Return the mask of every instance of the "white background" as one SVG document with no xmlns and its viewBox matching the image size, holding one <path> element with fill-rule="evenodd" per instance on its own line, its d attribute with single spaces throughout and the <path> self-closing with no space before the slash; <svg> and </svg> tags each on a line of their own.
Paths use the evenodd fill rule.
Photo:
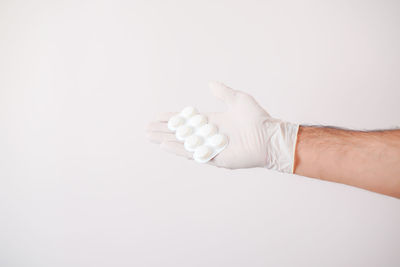
<svg viewBox="0 0 400 267">
<path fill-rule="evenodd" d="M 198 164 L 166 153 L 146 140 L 145 127 L 159 112 L 179 110 L 190 103 L 203 111 L 223 110 L 222 104 L 213 98 L 206 87 L 209 80 L 219 80 L 253 95 L 273 116 L 297 123 L 333 125 L 358 129 L 392 128 L 400 125 L 400 2 L 378 0 L 358 1 L 43 1 L 22 1 L 0 0 L 0 266 L 58 267 L 69 266 L 387 266 L 400 266 L 400 200 L 343 185 L 259 169 L 231 171 Z"/>
</svg>

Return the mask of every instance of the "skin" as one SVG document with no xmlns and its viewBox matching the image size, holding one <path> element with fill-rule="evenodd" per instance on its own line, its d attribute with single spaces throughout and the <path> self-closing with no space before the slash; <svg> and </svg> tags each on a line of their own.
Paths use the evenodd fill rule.
<svg viewBox="0 0 400 267">
<path fill-rule="evenodd" d="M 297 144 L 295 156 L 295 162 L 294 173 L 300 175 L 350 185 L 383 194 L 395 197 L 400 198 L 400 130 L 395 130 L 373 131 L 368 132 L 347 130 L 325 127 L 316 127 L 300 126 L 298 134 Z"/>
</svg>

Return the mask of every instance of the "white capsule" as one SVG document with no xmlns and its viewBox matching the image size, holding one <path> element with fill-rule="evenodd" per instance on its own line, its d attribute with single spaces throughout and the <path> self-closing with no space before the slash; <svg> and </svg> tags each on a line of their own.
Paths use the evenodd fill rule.
<svg viewBox="0 0 400 267">
<path fill-rule="evenodd" d="M 199 115 L 196 115 L 191 118 L 190 117 L 189 124 L 192 125 L 194 127 L 200 127 L 207 123 L 207 117 L 203 116 L 205 115 L 197 114 Z"/>
<path fill-rule="evenodd" d="M 217 135 L 212 136 L 210 140 L 210 144 L 215 147 L 217 148 L 221 148 L 226 145 L 227 141 L 227 137 L 225 135 L 219 134 L 215 134 Z"/>
<path fill-rule="evenodd" d="M 185 121 L 184 118 L 178 115 L 174 115 L 176 116 L 171 117 L 168 122 L 168 126 L 169 130 L 174 131 L 180 126 L 184 124 Z"/>
<path fill-rule="evenodd" d="M 185 125 L 178 127 L 176 131 L 176 138 L 181 141 L 182 141 L 192 134 L 193 132 L 193 128 L 189 126 Z"/>
<path fill-rule="evenodd" d="M 215 134 L 216 134 L 217 130 L 217 127 L 215 125 L 211 124 L 205 124 L 198 130 L 200 135 L 204 136 L 205 138 L 210 137 Z"/>
<path fill-rule="evenodd" d="M 200 146 L 203 142 L 203 138 L 199 137 L 201 136 L 194 135 L 192 135 L 185 139 L 185 141 L 184 145 L 187 150 L 192 151 L 196 149 L 196 147 Z"/>
<path fill-rule="evenodd" d="M 180 112 L 182 113 L 180 113 L 183 117 L 188 118 L 189 118 L 197 114 L 198 114 L 198 112 L 196 108 L 189 106 L 185 108 Z"/>
<path fill-rule="evenodd" d="M 197 148 L 196 147 L 195 153 L 194 151 L 193 157 L 202 161 L 207 160 L 209 156 L 210 156 L 212 152 L 211 148 L 210 148 L 206 146 L 201 146 Z"/>
</svg>

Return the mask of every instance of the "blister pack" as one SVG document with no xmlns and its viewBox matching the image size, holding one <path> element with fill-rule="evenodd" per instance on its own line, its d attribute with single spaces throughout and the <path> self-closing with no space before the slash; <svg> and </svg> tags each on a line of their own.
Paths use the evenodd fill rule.
<svg viewBox="0 0 400 267">
<path fill-rule="evenodd" d="M 195 107 L 186 107 L 178 114 L 170 118 L 168 122 L 168 128 L 175 133 L 177 139 L 184 142 L 184 146 L 187 151 L 193 152 L 193 159 L 198 162 L 203 163 L 207 162 L 223 151 L 228 144 L 228 138 L 225 134 L 218 133 L 218 127 L 208 122 L 207 116 L 199 113 Z"/>
</svg>

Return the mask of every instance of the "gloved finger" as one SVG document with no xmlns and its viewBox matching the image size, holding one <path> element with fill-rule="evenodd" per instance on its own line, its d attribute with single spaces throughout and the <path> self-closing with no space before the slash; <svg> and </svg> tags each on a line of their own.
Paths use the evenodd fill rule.
<svg viewBox="0 0 400 267">
<path fill-rule="evenodd" d="M 148 137 L 149 141 L 157 144 L 161 144 L 162 142 L 169 141 L 176 141 L 176 139 L 175 134 L 171 133 L 155 132 L 151 132 L 147 134 L 147 139 Z"/>
<path fill-rule="evenodd" d="M 160 147 L 164 150 L 168 152 L 176 154 L 176 155 L 184 157 L 188 159 L 192 159 L 192 153 L 186 150 L 184 147 L 183 143 L 175 141 L 166 141 L 161 143 Z"/>
<path fill-rule="evenodd" d="M 236 94 L 236 90 L 234 90 L 223 84 L 219 82 L 218 82 L 213 81 L 209 83 L 209 86 L 213 95 L 224 102 L 225 103 L 229 105 L 234 101 Z"/>
<path fill-rule="evenodd" d="M 162 113 L 158 115 L 156 120 L 160 122 L 168 122 L 169 119 L 173 116 L 179 113 L 175 112 L 164 112 L 166 113 Z"/>
<path fill-rule="evenodd" d="M 160 132 L 171 133 L 171 130 L 168 129 L 168 126 L 166 122 L 160 122 L 156 121 L 158 122 L 152 122 L 148 125 L 147 130 L 147 132 Z"/>
</svg>

